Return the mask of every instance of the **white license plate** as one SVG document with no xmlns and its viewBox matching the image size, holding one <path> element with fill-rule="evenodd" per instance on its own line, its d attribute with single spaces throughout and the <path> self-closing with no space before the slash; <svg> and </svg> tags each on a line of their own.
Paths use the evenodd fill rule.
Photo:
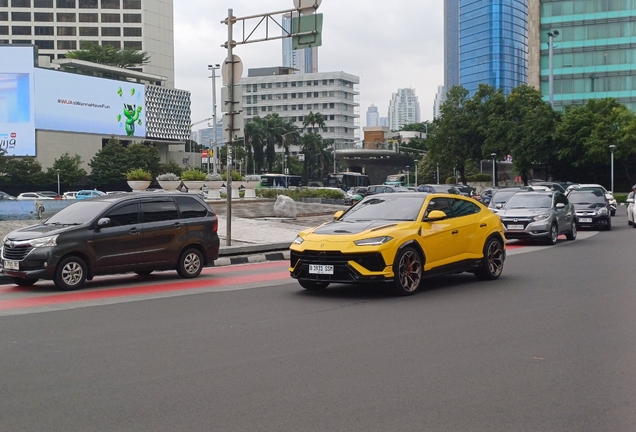
<svg viewBox="0 0 636 432">
<path fill-rule="evenodd" d="M 524 225 L 520 224 L 514 224 L 510 225 L 507 225 L 507 229 L 512 230 L 522 230 L 524 229 Z"/>
<path fill-rule="evenodd" d="M 334 270 L 334 266 L 332 265 L 314 265 L 310 264 L 309 267 L 309 273 L 312 274 L 333 274 Z"/>
<path fill-rule="evenodd" d="M 592 218 L 580 218 L 577 220 L 581 223 L 592 223 Z"/>
<path fill-rule="evenodd" d="M 19 270 L 19 262 L 17 261 L 4 260 L 3 265 L 3 266 L 5 269 L 14 270 Z"/>
</svg>

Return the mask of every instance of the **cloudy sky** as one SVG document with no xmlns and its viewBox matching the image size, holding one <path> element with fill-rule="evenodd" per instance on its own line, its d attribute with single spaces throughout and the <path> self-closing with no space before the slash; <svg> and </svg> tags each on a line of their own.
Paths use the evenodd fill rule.
<svg viewBox="0 0 636 432">
<path fill-rule="evenodd" d="M 432 109 L 437 86 L 443 84 L 443 0 L 323 0 L 317 12 L 324 14 L 322 45 L 319 49 L 319 72 L 342 71 L 360 76 L 360 126 L 366 126 L 366 111 L 372 102 L 378 107 L 381 116 L 386 116 L 391 95 L 399 88 L 413 87 L 419 99 L 423 121 L 432 119 Z M 293 0 L 176 0 L 174 4 L 175 22 L 175 64 L 176 88 L 192 91 L 192 121 L 196 122 L 212 116 L 212 85 L 207 64 L 222 64 L 227 54 L 221 46 L 227 39 L 227 26 L 220 23 L 227 15 L 228 9 L 232 8 L 235 16 L 242 17 L 285 10 L 293 8 Z M 282 62 L 282 40 L 276 40 L 236 46 L 234 52 L 242 59 L 245 77 L 249 68 L 280 66 Z M 221 81 L 217 78 L 217 116 L 220 120 Z M 242 23 L 234 26 L 234 40 L 242 39 Z M 253 30 L 257 21 L 248 19 L 245 26 L 248 33 Z M 192 128 L 206 127 L 205 123 Z M 264 31 L 255 33 L 264 37 Z M 276 21 L 281 22 L 279 14 Z"/>
</svg>

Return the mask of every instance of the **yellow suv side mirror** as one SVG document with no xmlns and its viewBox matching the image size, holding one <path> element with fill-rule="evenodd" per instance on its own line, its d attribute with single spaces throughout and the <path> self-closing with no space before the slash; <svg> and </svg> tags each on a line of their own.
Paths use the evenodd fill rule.
<svg viewBox="0 0 636 432">
<path fill-rule="evenodd" d="M 433 221 L 442 220 L 448 217 L 447 216 L 444 212 L 443 212 L 439 210 L 432 210 L 425 219 L 427 221 Z"/>
<path fill-rule="evenodd" d="M 336 220 L 340 218 L 344 213 L 344 210 L 341 210 L 337 212 L 334 215 L 334 220 Z"/>
</svg>

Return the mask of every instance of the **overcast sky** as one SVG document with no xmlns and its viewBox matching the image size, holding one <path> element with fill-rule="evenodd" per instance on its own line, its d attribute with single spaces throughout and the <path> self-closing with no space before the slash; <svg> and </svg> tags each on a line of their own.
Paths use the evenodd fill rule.
<svg viewBox="0 0 636 432">
<path fill-rule="evenodd" d="M 438 85 L 443 85 L 443 0 L 323 0 L 317 12 L 323 14 L 322 46 L 318 50 L 319 72 L 341 71 L 360 76 L 360 127 L 366 126 L 366 111 L 372 102 L 378 107 L 381 116 L 387 116 L 388 105 L 392 95 L 399 88 L 414 88 L 420 104 L 422 121 L 432 120 L 433 104 Z M 176 0 L 174 4 L 175 22 L 175 87 L 192 92 L 192 121 L 196 122 L 212 116 L 212 85 L 207 64 L 222 64 L 227 54 L 221 46 L 227 39 L 227 26 L 221 23 L 230 7 L 237 18 L 275 12 L 293 8 L 293 0 Z M 245 77 L 249 68 L 282 66 L 282 40 L 276 40 L 237 46 L 233 52 L 242 59 Z M 220 121 L 221 78 L 217 82 L 217 117 Z M 234 26 L 234 40 L 242 39 L 242 23 Z M 252 31 L 257 21 L 248 19 L 246 26 L 248 32 Z M 204 123 L 193 127 L 194 130 L 205 127 Z M 269 33 L 280 35 L 280 29 Z M 277 21 L 282 22 L 278 14 Z"/>
</svg>

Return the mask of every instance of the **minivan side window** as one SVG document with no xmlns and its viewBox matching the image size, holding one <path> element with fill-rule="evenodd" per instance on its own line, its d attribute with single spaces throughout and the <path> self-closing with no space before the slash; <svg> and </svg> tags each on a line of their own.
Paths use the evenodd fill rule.
<svg viewBox="0 0 636 432">
<path fill-rule="evenodd" d="M 205 206 L 195 199 L 191 197 L 183 196 L 175 197 L 175 198 L 183 218 L 191 218 L 204 217 L 208 215 L 208 210 Z"/>
<path fill-rule="evenodd" d="M 154 201 L 142 202 L 143 222 L 156 222 L 173 220 L 178 219 L 178 213 L 176 205 L 173 200 L 166 200 L 162 201 Z"/>
<path fill-rule="evenodd" d="M 111 223 L 110 226 L 120 226 L 137 224 L 139 221 L 139 211 L 137 203 L 129 203 L 113 210 L 107 213 L 104 217 L 110 218 Z"/>
</svg>

